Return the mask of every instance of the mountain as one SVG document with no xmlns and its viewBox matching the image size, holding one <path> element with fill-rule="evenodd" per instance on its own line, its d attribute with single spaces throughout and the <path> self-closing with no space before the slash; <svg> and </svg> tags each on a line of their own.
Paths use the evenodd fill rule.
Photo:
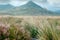
<svg viewBox="0 0 60 40">
<path fill-rule="evenodd" d="M 29 3 L 23 5 L 19 7 L 15 7 L 11 9 L 7 10 L 4 10 L 3 14 L 14 15 L 33 15 L 31 16 L 38 15 L 60 15 L 60 14 L 58 14 L 54 12 L 52 12 L 46 9 L 39 6 L 33 2 L 31 1 L 27 2 Z M 0 15 L 2 13 L 1 11 Z"/>
<path fill-rule="evenodd" d="M 0 10 L 4 10 L 12 8 L 13 6 L 9 4 L 5 4 L 7 5 L 0 5 Z"/>
<path fill-rule="evenodd" d="M 54 12 L 60 13 L 60 10 L 58 10 Z"/>
<path fill-rule="evenodd" d="M 14 8 L 15 7 L 9 4 L 5 4 L 7 5 L 0 5 L 0 15 L 9 15 L 11 14 L 7 11 L 9 10 Z"/>
</svg>

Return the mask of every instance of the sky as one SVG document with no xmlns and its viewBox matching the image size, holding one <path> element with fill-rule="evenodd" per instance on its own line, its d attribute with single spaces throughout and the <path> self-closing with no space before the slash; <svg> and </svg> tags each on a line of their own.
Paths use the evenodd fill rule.
<svg viewBox="0 0 60 40">
<path fill-rule="evenodd" d="M 42 7 L 53 11 L 60 10 L 60 0 L 32 0 L 34 2 L 38 5 Z M 16 7 L 16 6 L 20 6 L 25 4 L 29 1 L 31 0 L 1 0 L 0 1 L 0 5 L 3 5 L 10 4 Z"/>
</svg>

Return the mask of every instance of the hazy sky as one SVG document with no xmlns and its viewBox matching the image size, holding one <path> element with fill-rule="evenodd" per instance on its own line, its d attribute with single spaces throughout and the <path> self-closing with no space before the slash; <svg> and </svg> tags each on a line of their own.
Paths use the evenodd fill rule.
<svg viewBox="0 0 60 40">
<path fill-rule="evenodd" d="M 37 4 L 47 9 L 55 11 L 56 10 L 60 10 L 60 0 L 31 0 L 33 1 Z M 14 6 L 19 6 L 27 3 L 29 0 L 0 0 L 0 5 L 3 5 L 10 4 Z"/>
</svg>

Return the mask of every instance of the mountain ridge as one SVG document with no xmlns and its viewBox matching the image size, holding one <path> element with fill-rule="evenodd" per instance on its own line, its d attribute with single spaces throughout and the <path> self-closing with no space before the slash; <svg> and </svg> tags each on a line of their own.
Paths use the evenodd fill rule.
<svg viewBox="0 0 60 40">
<path fill-rule="evenodd" d="M 15 7 L 9 10 L 6 10 L 5 12 L 12 15 L 33 15 L 31 16 L 38 15 L 57 15 L 57 13 L 50 11 L 39 6 L 33 2 L 31 1 L 28 2 L 28 3 L 19 7 Z M 58 13 L 58 15 L 59 15 L 59 14 Z"/>
<path fill-rule="evenodd" d="M 4 10 L 8 9 L 13 8 L 13 6 L 9 4 L 5 4 L 7 5 L 0 5 L 0 10 Z"/>
</svg>

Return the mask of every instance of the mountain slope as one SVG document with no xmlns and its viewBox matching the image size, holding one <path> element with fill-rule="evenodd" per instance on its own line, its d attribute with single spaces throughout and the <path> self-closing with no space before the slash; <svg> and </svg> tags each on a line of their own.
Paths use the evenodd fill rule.
<svg viewBox="0 0 60 40">
<path fill-rule="evenodd" d="M 4 10 L 12 8 L 13 6 L 9 4 L 5 4 L 7 5 L 0 5 L 0 10 Z"/>
<path fill-rule="evenodd" d="M 11 9 L 7 10 L 6 9 L 4 13 L 8 13 L 10 15 L 59 15 L 59 14 L 49 11 L 48 10 L 41 7 L 34 3 L 35 2 L 29 1 L 28 3 L 19 7 L 15 7 Z"/>
<path fill-rule="evenodd" d="M 7 5 L 0 5 L 0 15 L 10 15 L 10 13 L 8 13 L 8 10 L 13 9 L 15 7 L 9 4 L 5 4 Z"/>
</svg>

